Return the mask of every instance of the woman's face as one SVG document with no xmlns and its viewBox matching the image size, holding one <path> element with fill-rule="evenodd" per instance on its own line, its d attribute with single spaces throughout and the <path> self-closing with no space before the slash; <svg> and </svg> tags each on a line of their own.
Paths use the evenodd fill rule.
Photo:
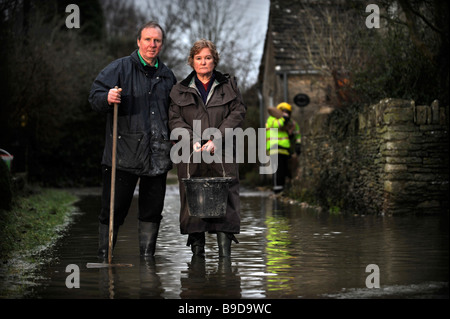
<svg viewBox="0 0 450 319">
<path fill-rule="evenodd" d="M 197 74 L 201 76 L 206 76 L 211 75 L 213 71 L 215 66 L 214 61 L 214 59 L 209 48 L 203 48 L 198 54 L 194 55 L 193 63 L 193 67 Z"/>
</svg>

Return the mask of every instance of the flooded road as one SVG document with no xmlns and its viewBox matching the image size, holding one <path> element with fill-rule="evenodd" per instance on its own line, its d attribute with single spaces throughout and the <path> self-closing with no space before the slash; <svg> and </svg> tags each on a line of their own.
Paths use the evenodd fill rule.
<svg viewBox="0 0 450 319">
<path fill-rule="evenodd" d="M 34 288 L 27 298 L 48 299 L 58 298 L 129 299 L 154 298 L 174 299 L 187 298 L 289 299 L 306 298 L 320 299 L 359 298 L 448 298 L 448 271 L 449 259 L 448 216 L 398 217 L 332 215 L 281 201 L 264 192 L 241 190 L 241 234 L 236 236 L 241 243 L 232 245 L 232 258 L 223 260 L 218 258 L 216 235 L 206 235 L 206 258 L 193 258 L 190 249 L 186 244 L 187 236 L 180 235 L 178 223 L 179 200 L 177 184 L 168 187 L 155 259 L 145 260 L 139 257 L 137 229 L 137 208 L 135 200 L 124 225 L 120 230 L 114 256 L 113 263 L 132 263 L 133 267 L 123 267 L 92 269 L 86 267 L 86 263 L 97 262 L 97 217 L 100 210 L 100 197 L 96 195 L 84 196 L 77 205 L 79 211 L 64 237 L 52 252 L 54 260 L 37 275 L 40 285 Z M 79 288 L 67 288 L 66 281 L 71 272 L 65 270 L 68 265 L 79 266 Z M 379 271 L 373 269 L 365 270 L 368 265 L 375 265 Z M 380 288 L 367 288 L 378 281 Z"/>
</svg>

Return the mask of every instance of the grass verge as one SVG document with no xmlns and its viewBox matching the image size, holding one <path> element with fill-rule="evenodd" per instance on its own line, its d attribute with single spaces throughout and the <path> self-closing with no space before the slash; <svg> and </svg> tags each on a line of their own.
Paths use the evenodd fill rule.
<svg viewBox="0 0 450 319">
<path fill-rule="evenodd" d="M 40 252 L 52 246 L 60 236 L 63 229 L 69 222 L 71 213 L 74 209 L 72 205 L 77 198 L 63 190 L 53 189 L 33 189 L 28 195 L 15 196 L 11 209 L 7 211 L 0 211 L 0 234 L 1 238 L 0 245 L 0 298 L 14 298 L 21 297 L 27 285 L 27 276 L 41 264 L 37 256 Z"/>
</svg>

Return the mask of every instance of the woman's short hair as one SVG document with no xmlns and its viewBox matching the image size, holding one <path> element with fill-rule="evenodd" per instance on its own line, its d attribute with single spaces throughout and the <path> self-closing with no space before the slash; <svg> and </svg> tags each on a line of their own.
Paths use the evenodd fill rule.
<svg viewBox="0 0 450 319">
<path fill-rule="evenodd" d="M 149 21 L 141 26 L 138 31 L 137 35 L 137 39 L 140 40 L 142 31 L 143 30 L 147 28 L 158 28 L 161 30 L 162 34 L 162 41 L 164 44 L 165 36 L 165 32 L 163 28 L 155 21 Z"/>
<path fill-rule="evenodd" d="M 201 40 L 196 41 L 190 50 L 190 53 L 188 59 L 188 65 L 190 65 L 193 69 L 194 56 L 198 54 L 201 50 L 205 48 L 209 48 L 213 57 L 214 62 L 215 66 L 217 66 L 219 62 L 220 59 L 219 54 L 213 42 L 205 39 L 201 39 Z"/>
</svg>

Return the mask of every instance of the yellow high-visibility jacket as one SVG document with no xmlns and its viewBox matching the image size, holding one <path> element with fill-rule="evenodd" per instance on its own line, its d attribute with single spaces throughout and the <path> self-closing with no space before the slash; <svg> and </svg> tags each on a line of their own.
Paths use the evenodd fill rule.
<svg viewBox="0 0 450 319">
<path fill-rule="evenodd" d="M 293 143 L 297 144 L 301 144 L 301 136 L 298 124 L 292 119 L 287 123 L 286 122 L 285 118 L 277 118 L 270 115 L 266 123 L 266 147 L 269 155 L 278 154 L 291 155 L 291 147 Z M 275 133 L 275 128 L 279 131 Z"/>
</svg>

